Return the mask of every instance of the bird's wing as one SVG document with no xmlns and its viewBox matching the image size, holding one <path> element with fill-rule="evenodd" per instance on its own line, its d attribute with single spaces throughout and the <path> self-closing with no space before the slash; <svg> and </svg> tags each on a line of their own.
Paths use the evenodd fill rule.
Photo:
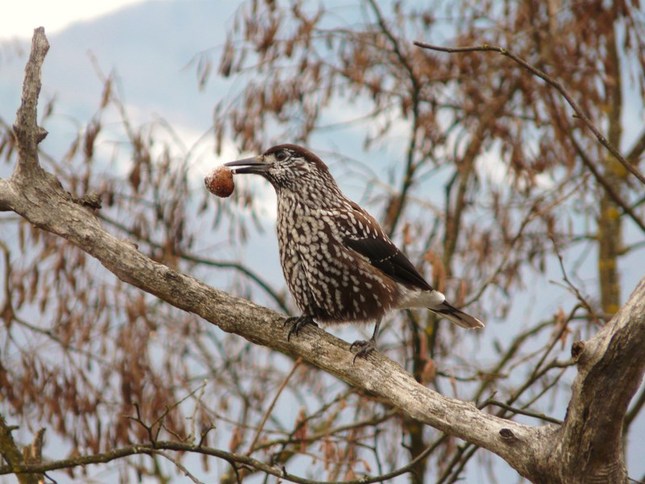
<svg viewBox="0 0 645 484">
<path fill-rule="evenodd" d="M 368 259 L 372 265 L 394 280 L 405 285 L 425 290 L 433 290 L 428 283 L 419 273 L 411 262 L 385 234 L 377 221 L 352 201 L 353 217 L 344 222 L 349 225 L 343 239 L 345 245 Z"/>
</svg>

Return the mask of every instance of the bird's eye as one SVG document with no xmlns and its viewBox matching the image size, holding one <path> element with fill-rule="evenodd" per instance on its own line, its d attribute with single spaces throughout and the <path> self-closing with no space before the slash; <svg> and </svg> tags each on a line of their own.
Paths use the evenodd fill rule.
<svg viewBox="0 0 645 484">
<path fill-rule="evenodd" d="M 275 159 L 280 162 L 285 161 L 288 157 L 288 153 L 285 151 L 278 151 L 275 155 Z"/>
</svg>

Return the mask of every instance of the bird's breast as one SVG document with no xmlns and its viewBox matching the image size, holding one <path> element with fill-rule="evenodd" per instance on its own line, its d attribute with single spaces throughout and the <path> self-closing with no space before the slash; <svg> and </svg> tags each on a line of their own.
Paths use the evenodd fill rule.
<svg viewBox="0 0 645 484">
<path fill-rule="evenodd" d="M 322 322 L 367 321 L 381 317 L 385 311 L 394 306 L 398 295 L 398 288 L 392 280 L 384 277 L 366 259 L 344 245 L 343 220 L 335 217 L 333 211 L 323 210 L 312 210 L 300 204 L 292 203 L 279 204 L 277 227 L 282 267 L 288 287 L 301 310 L 312 315 Z"/>
</svg>

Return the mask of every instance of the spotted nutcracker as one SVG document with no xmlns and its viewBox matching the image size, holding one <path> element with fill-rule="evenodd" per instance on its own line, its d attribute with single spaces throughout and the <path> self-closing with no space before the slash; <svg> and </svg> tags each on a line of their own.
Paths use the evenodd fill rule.
<svg viewBox="0 0 645 484">
<path fill-rule="evenodd" d="M 351 346 L 358 349 L 356 356 L 364 357 L 374 350 L 382 317 L 391 309 L 426 308 L 464 328 L 484 328 L 482 321 L 450 305 L 442 293 L 432 288 L 386 234 L 377 221 L 357 204 L 344 196 L 328 169 L 321 159 L 305 148 L 290 144 L 282 144 L 271 148 L 259 156 L 226 163 L 235 174 L 258 174 L 268 180 L 276 190 L 278 206 L 277 231 L 282 269 L 288 286 L 303 315 L 286 319 L 291 326 L 288 335 L 297 334 L 307 324 L 323 323 L 376 322 L 373 334 L 369 341 L 356 341 Z"/>
</svg>

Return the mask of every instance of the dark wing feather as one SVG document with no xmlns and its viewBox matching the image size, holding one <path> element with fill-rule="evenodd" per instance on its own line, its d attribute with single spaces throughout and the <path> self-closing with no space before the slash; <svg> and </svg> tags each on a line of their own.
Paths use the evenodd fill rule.
<svg viewBox="0 0 645 484">
<path fill-rule="evenodd" d="M 432 290 L 432 288 L 420 274 L 409 260 L 384 233 L 376 221 L 356 204 L 352 202 L 351 204 L 354 211 L 354 220 L 364 227 L 370 227 L 371 230 L 347 234 L 344 238 L 345 245 L 368 259 L 372 265 L 394 280 L 405 285 L 425 290 Z"/>
<path fill-rule="evenodd" d="M 369 259 L 371 264 L 383 272 L 392 279 L 400 283 L 410 286 L 417 287 L 424 290 L 432 290 L 432 288 L 418 272 L 412 264 L 407 258 L 392 242 L 377 238 L 371 238 L 355 239 L 345 238 L 345 245 Z"/>
</svg>

